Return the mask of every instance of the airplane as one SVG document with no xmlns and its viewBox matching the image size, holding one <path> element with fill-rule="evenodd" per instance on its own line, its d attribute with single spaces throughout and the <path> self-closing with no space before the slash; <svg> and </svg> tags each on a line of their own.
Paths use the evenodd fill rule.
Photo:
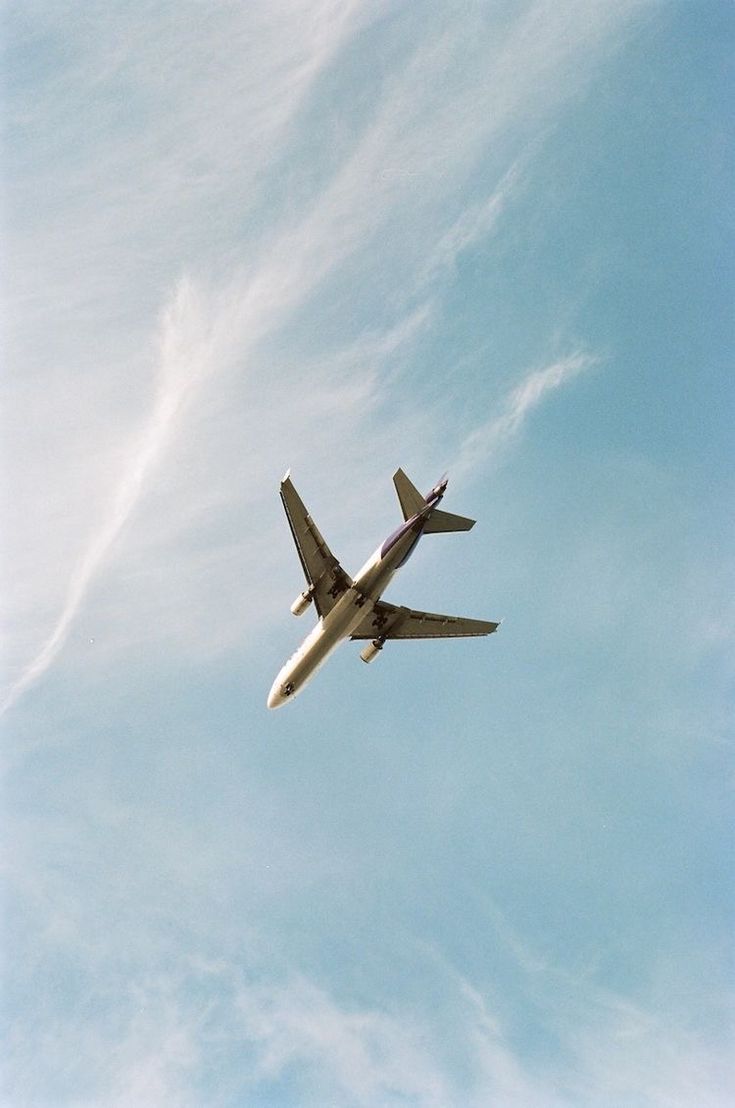
<svg viewBox="0 0 735 1108">
<path fill-rule="evenodd" d="M 330 550 L 294 487 L 288 470 L 281 482 L 280 494 L 308 586 L 291 605 L 291 613 L 301 616 L 313 601 L 319 622 L 277 675 L 267 699 L 267 707 L 273 710 L 294 699 L 339 644 L 346 640 L 369 640 L 359 655 L 364 662 L 370 663 L 377 657 L 388 640 L 490 635 L 497 630 L 500 623 L 429 613 L 387 603 L 379 598 L 399 568 L 404 565 L 424 534 L 470 530 L 476 521 L 438 509 L 449 482 L 446 474 L 424 498 L 400 467 L 392 477 L 405 521 L 377 548 L 353 580 L 345 571 Z"/>
</svg>

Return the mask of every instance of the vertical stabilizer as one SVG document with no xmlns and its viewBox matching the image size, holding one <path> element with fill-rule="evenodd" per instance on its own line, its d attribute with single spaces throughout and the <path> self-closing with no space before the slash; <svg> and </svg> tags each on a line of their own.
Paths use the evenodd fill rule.
<svg viewBox="0 0 735 1108">
<path fill-rule="evenodd" d="M 407 520 L 422 510 L 425 506 L 426 502 L 424 497 L 412 483 L 400 467 L 393 476 L 393 480 L 404 517 Z"/>
</svg>

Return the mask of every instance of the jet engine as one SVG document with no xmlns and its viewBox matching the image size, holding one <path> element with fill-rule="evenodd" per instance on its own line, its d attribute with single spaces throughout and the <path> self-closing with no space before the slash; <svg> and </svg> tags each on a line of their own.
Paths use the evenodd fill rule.
<svg viewBox="0 0 735 1108">
<path fill-rule="evenodd" d="M 360 657 L 364 662 L 369 663 L 375 659 L 383 648 L 383 642 L 379 639 L 372 640 L 372 641 L 360 651 Z"/>
<path fill-rule="evenodd" d="M 301 616 L 306 610 L 312 602 L 312 594 L 310 590 L 308 590 L 301 593 L 293 603 L 290 610 L 294 616 Z"/>
</svg>

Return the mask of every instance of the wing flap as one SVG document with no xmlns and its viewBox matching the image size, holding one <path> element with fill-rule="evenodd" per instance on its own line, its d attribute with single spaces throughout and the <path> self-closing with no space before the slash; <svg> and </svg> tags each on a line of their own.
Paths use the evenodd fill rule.
<svg viewBox="0 0 735 1108">
<path fill-rule="evenodd" d="M 456 637 L 483 636 L 495 633 L 500 623 L 426 612 L 392 605 L 379 601 L 374 606 L 373 610 L 358 626 L 351 635 L 352 639 L 370 639 L 381 637 L 387 640 L 396 639 L 418 639 Z"/>
<path fill-rule="evenodd" d="M 321 619 L 332 609 L 343 592 L 352 585 L 352 580 L 332 553 L 315 523 L 307 511 L 288 474 L 281 481 L 280 493 L 282 501 L 307 582 L 311 590 L 318 615 Z"/>
</svg>

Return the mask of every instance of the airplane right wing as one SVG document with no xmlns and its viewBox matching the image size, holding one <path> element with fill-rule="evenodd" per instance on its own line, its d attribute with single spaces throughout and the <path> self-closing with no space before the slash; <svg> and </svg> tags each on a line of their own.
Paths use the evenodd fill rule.
<svg viewBox="0 0 735 1108">
<path fill-rule="evenodd" d="M 318 615 L 321 619 L 332 609 L 343 592 L 352 585 L 352 581 L 330 550 L 295 489 L 287 472 L 280 486 L 280 494 L 294 540 Z"/>
<path fill-rule="evenodd" d="M 499 623 L 414 610 L 406 607 L 393 605 L 378 600 L 373 609 L 357 627 L 351 635 L 352 640 L 382 638 L 387 640 L 477 636 L 485 636 L 493 633 L 497 630 Z"/>
</svg>

